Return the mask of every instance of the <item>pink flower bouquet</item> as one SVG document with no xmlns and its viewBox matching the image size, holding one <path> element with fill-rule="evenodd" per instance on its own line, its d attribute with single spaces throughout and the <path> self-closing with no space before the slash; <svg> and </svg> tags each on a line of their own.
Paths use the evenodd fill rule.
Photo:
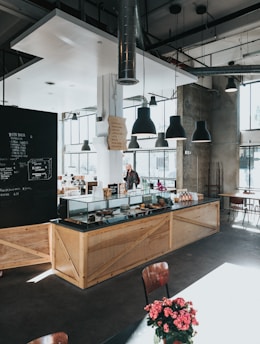
<svg viewBox="0 0 260 344">
<path fill-rule="evenodd" d="M 174 341 L 178 341 L 182 343 L 189 344 L 193 344 L 192 338 L 196 333 L 193 327 L 194 326 L 199 324 L 196 318 L 196 310 L 194 309 L 191 301 L 186 301 L 182 298 L 170 299 L 164 298 L 161 300 L 156 300 L 152 303 L 148 305 L 144 308 L 148 313 L 148 318 L 147 325 L 151 326 L 156 328 L 155 332 L 158 338 L 165 339 L 166 343 L 172 344 Z"/>
</svg>

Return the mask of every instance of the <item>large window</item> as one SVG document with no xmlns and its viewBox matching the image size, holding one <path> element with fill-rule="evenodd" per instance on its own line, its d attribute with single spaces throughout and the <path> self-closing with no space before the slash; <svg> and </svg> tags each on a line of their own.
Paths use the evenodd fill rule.
<svg viewBox="0 0 260 344">
<path fill-rule="evenodd" d="M 260 129 L 260 100 L 259 96 L 260 92 L 260 82 L 256 82 L 244 86 L 240 86 L 240 131 L 246 130 L 250 131 L 251 130 Z M 243 189 L 260 189 L 260 181 L 259 177 L 260 169 L 260 147 L 256 145 L 251 145 L 246 147 L 240 147 L 240 160 L 239 187 Z"/>
<path fill-rule="evenodd" d="M 59 174 L 76 175 L 88 175 L 91 179 L 96 176 L 97 154 L 92 144 L 93 139 L 96 135 L 96 113 L 92 114 L 86 114 L 83 112 L 78 114 L 78 120 L 72 120 L 72 115 L 66 115 L 61 121 L 61 127 L 63 140 L 61 152 L 63 153 L 62 168 L 59 168 Z M 170 142 L 170 149 L 161 149 L 155 148 L 155 144 L 156 138 L 139 139 L 140 149 L 136 151 L 128 151 L 123 154 L 123 172 L 127 163 L 131 164 L 137 171 L 141 177 L 151 183 L 157 183 L 158 178 L 166 186 L 174 186 L 176 177 L 176 142 Z M 159 99 L 156 106 L 150 108 L 151 118 L 155 125 L 157 132 L 165 132 L 169 124 L 169 117 L 174 115 L 176 107 L 176 99 L 171 99 L 161 100 Z M 124 117 L 126 118 L 127 136 L 127 145 L 131 138 L 132 127 L 137 115 L 138 107 L 143 106 L 139 104 L 124 108 Z M 85 152 L 81 152 L 81 147 L 85 139 L 89 140 L 91 151 Z"/>
<path fill-rule="evenodd" d="M 159 149 L 155 147 L 156 138 L 148 138 L 146 139 L 138 139 L 138 142 L 140 149 L 130 152 L 125 152 L 123 160 L 123 169 L 128 162 L 133 166 L 140 176 L 141 180 L 146 180 L 150 183 L 156 184 L 159 179 L 166 186 L 174 187 L 176 178 L 176 142 L 170 142 L 170 149 Z M 157 106 L 150 106 L 150 116 L 155 125 L 157 133 L 161 132 L 165 132 L 170 122 L 170 116 L 174 115 L 176 111 L 177 101 L 176 99 L 167 99 L 163 100 L 157 99 Z M 131 138 L 131 133 L 133 124 L 137 116 L 138 108 L 143 105 L 140 104 L 131 106 L 124 109 L 124 117 L 126 118 L 127 134 L 128 144 Z"/>
<path fill-rule="evenodd" d="M 248 84 L 244 86 L 240 86 L 240 130 L 251 130 L 260 128 L 260 100 L 259 96 L 260 92 L 260 82 L 255 82 L 257 83 Z"/>
<path fill-rule="evenodd" d="M 126 152 L 124 155 L 124 167 L 126 163 L 131 163 L 140 176 L 141 181 L 145 180 L 156 185 L 158 180 L 159 179 L 162 184 L 167 187 L 175 187 L 176 173 L 176 149 L 171 149 L 169 150 L 146 150 L 131 152 Z"/>
<path fill-rule="evenodd" d="M 97 159 L 95 150 L 94 152 L 91 144 L 96 134 L 95 130 L 96 126 L 96 114 L 84 115 L 78 113 L 77 120 L 72 120 L 70 115 L 63 119 L 64 141 L 64 151 L 63 170 L 63 174 L 72 175 L 88 175 L 92 177 L 96 176 L 96 159 Z M 90 146 L 92 150 L 86 152 L 80 150 L 84 140 L 89 140 Z"/>
<path fill-rule="evenodd" d="M 260 170 L 260 147 L 258 146 L 253 146 L 251 147 L 241 147 L 240 150 L 240 179 L 239 184 L 241 188 L 246 189 L 260 189 L 260 180 L 259 176 Z"/>
<path fill-rule="evenodd" d="M 150 106 L 150 114 L 151 118 L 154 123 L 157 132 L 165 132 L 170 122 L 170 116 L 175 115 L 177 104 L 177 99 L 167 99 L 161 101 L 157 99 L 157 106 Z M 134 105 L 124 108 L 124 116 L 126 119 L 127 135 L 127 139 L 130 140 L 131 136 L 132 128 L 136 118 L 137 118 L 138 108 L 142 106 L 142 104 L 137 104 L 139 105 Z M 151 149 L 153 148 L 151 145 Z"/>
</svg>

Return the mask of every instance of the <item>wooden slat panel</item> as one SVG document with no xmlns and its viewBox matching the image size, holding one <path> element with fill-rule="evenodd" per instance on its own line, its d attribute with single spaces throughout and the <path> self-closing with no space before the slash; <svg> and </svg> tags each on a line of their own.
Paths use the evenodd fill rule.
<svg viewBox="0 0 260 344">
<path fill-rule="evenodd" d="M 43 224 L 6 228 L 0 230 L 0 270 L 10 268 L 25 266 L 50 262 L 50 249 L 49 232 L 51 228 L 49 223 L 45 223 Z"/>
<path fill-rule="evenodd" d="M 53 265 L 56 270 L 75 280 L 75 283 L 78 284 L 79 278 L 79 265 L 80 259 L 79 252 L 79 248 L 80 232 L 74 231 L 70 229 L 55 225 L 53 229 L 53 242 L 55 245 L 55 249 L 53 252 Z"/>
<path fill-rule="evenodd" d="M 150 260 L 167 252 L 170 250 L 169 229 L 169 214 L 154 216 L 152 220 L 147 218 L 119 225 L 113 226 L 113 231 L 97 231 L 89 233 L 88 244 L 88 269 L 87 284 L 91 285 L 105 279 L 115 275 L 141 264 L 145 261 Z"/>
<path fill-rule="evenodd" d="M 220 223 L 219 222 L 219 201 L 208 203 L 203 205 L 172 212 L 172 219 L 171 223 L 173 236 L 172 237 L 172 241 L 173 249 L 176 249 L 215 233 L 219 230 Z"/>
</svg>

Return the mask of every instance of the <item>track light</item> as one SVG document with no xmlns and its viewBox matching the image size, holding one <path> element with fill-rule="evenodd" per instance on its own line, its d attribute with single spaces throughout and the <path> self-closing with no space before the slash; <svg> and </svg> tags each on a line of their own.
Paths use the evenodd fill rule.
<svg viewBox="0 0 260 344">
<path fill-rule="evenodd" d="M 225 92 L 230 92 L 228 93 L 235 92 L 238 90 L 233 77 L 229 77 L 228 80 L 227 87 L 226 85 Z"/>
</svg>

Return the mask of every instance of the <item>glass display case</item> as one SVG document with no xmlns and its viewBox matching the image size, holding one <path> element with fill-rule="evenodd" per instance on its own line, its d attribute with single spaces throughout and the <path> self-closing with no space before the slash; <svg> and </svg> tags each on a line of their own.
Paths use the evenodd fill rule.
<svg viewBox="0 0 260 344">
<path fill-rule="evenodd" d="M 60 198 L 59 210 L 60 222 L 65 223 L 72 224 L 81 229 L 94 229 L 100 227 L 134 219 L 139 217 L 146 216 L 171 208 L 172 204 L 171 194 L 168 192 L 162 192 L 155 190 L 151 190 L 148 192 L 134 190 L 122 195 L 117 194 L 107 198 L 103 197 L 95 197 L 92 195 L 83 195 L 72 197 L 64 197 Z"/>
</svg>

